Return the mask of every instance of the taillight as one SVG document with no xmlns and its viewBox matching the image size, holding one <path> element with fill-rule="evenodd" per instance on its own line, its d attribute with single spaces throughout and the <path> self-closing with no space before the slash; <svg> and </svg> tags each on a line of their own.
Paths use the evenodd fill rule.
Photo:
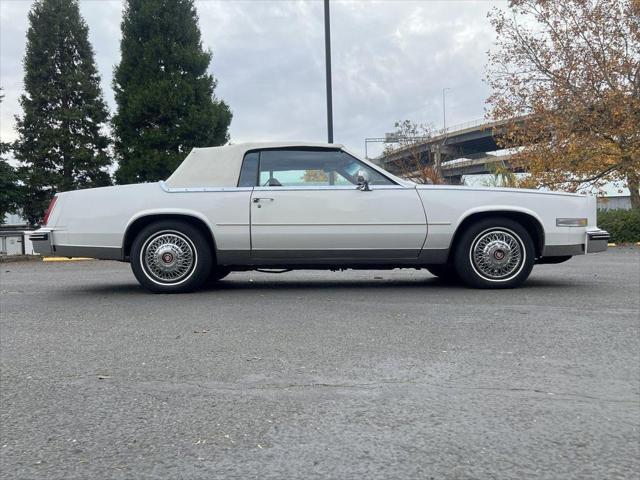
<svg viewBox="0 0 640 480">
<path fill-rule="evenodd" d="M 57 195 L 55 195 L 51 200 L 48 207 L 45 212 L 45 214 L 43 220 L 43 224 L 45 227 L 48 223 L 48 222 L 50 215 L 54 208 L 57 200 Z"/>
</svg>

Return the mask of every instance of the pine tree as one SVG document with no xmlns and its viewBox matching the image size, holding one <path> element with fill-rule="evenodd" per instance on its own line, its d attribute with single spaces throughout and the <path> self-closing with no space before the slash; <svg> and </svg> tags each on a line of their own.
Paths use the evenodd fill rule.
<svg viewBox="0 0 640 480">
<path fill-rule="evenodd" d="M 212 57 L 211 51 L 203 50 L 197 16 L 193 0 L 128 0 L 122 21 L 121 62 L 115 69 L 114 88 L 118 110 L 112 121 L 115 138 L 115 148 L 119 163 L 116 178 L 118 183 L 156 181 L 168 177 L 193 147 L 222 145 L 228 141 L 228 128 L 232 115 L 227 104 L 214 96 L 216 81 L 207 71 Z"/>
<path fill-rule="evenodd" d="M 21 196 L 21 187 L 18 182 L 19 178 L 16 171 L 5 159 L 0 157 L 0 224 L 2 224 L 7 213 L 11 214 L 16 213 L 20 210 Z M 3 154 L 9 149 L 7 143 L 0 143 L 0 153 Z"/>
<path fill-rule="evenodd" d="M 15 145 L 15 157 L 21 161 L 20 174 L 25 184 L 25 197 L 24 213 L 30 223 L 35 224 L 41 219 L 51 196 L 59 191 L 107 185 L 111 183 L 107 168 L 111 162 L 107 152 L 109 140 L 101 131 L 109 117 L 102 96 L 92 48 L 88 39 L 88 27 L 80 15 L 77 0 L 37 0 L 30 11 L 26 53 L 24 61 L 25 75 L 24 79 L 25 91 L 20 100 L 24 113 L 22 118 L 16 118 L 19 137 Z"/>
<path fill-rule="evenodd" d="M 6 161 L 3 154 L 10 152 L 10 144 L 5 142 L 0 141 L 0 224 L 3 224 L 6 213 L 18 213 L 22 202 L 21 195 L 21 187 L 18 182 L 19 178 L 15 168 Z M 0 104 L 5 96 L 0 94 Z"/>
</svg>

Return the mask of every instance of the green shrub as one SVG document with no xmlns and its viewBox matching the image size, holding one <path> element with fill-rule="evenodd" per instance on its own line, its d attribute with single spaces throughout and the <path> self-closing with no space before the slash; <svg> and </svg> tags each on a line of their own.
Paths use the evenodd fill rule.
<svg viewBox="0 0 640 480">
<path fill-rule="evenodd" d="M 608 231 L 611 235 L 611 242 L 620 243 L 636 242 L 640 241 L 640 209 L 623 210 L 620 209 L 616 210 L 598 210 L 597 219 L 597 226 Z"/>
</svg>

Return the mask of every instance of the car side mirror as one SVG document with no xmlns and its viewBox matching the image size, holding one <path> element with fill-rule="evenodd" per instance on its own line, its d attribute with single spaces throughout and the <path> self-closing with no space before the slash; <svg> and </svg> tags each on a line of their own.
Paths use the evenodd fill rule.
<svg viewBox="0 0 640 480">
<path fill-rule="evenodd" d="M 362 191 L 371 191 L 371 189 L 369 185 L 370 177 L 368 173 L 364 170 L 358 170 L 357 174 L 356 175 L 356 179 L 358 183 L 358 189 Z"/>
</svg>

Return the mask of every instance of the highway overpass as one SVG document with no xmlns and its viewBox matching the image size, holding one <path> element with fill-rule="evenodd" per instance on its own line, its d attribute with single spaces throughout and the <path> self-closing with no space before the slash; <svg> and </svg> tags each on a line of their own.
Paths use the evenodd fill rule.
<svg viewBox="0 0 640 480">
<path fill-rule="evenodd" d="M 489 152 L 495 152 L 501 149 L 497 142 L 497 137 L 507 126 L 516 122 L 522 122 L 522 118 L 488 122 L 484 120 L 479 120 L 450 127 L 436 132 L 432 136 L 417 140 L 410 145 L 398 148 L 389 153 L 378 157 L 372 160 L 393 173 L 400 174 L 406 169 L 407 165 L 415 165 L 418 156 L 421 165 L 435 164 L 440 165 L 444 177 L 452 183 L 460 183 L 462 176 L 489 173 L 488 165 L 493 162 L 501 162 L 510 168 L 508 155 L 493 155 Z"/>
</svg>

